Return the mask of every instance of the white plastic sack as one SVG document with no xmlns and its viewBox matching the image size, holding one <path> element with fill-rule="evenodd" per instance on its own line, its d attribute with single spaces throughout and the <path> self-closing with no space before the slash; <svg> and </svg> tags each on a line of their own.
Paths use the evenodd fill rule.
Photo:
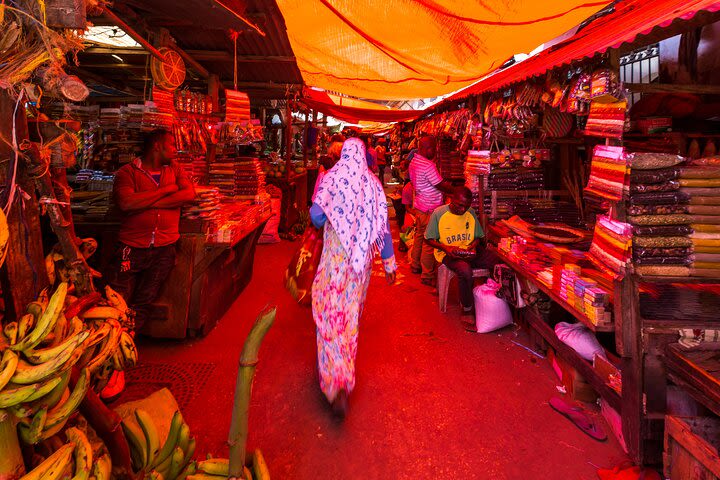
<svg viewBox="0 0 720 480">
<path fill-rule="evenodd" d="M 497 297 L 496 293 L 500 285 L 489 278 L 485 284 L 475 287 L 473 291 L 475 306 L 476 328 L 479 333 L 488 333 L 504 327 L 513 323 L 511 311 L 509 305 L 502 299 Z"/>
<path fill-rule="evenodd" d="M 281 214 L 281 198 L 271 198 L 271 207 L 272 215 L 268 220 L 258 241 L 261 244 L 276 243 L 281 241 L 278 232 Z"/>
<path fill-rule="evenodd" d="M 560 322 L 555 327 L 555 332 L 559 340 L 572 348 L 583 358 L 592 362 L 596 354 L 606 359 L 605 351 L 599 343 L 593 332 L 583 324 L 579 323 L 572 324 L 564 322 Z"/>
</svg>

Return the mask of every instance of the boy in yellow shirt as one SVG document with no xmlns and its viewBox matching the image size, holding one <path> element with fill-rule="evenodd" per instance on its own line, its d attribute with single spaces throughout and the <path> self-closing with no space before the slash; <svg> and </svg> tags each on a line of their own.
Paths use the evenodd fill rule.
<svg viewBox="0 0 720 480">
<path fill-rule="evenodd" d="M 479 257 L 477 251 L 478 247 L 484 237 L 484 233 L 474 210 L 470 207 L 472 200 L 472 192 L 466 187 L 458 187 L 453 190 L 450 203 L 439 207 L 432 213 L 425 234 L 425 238 L 428 244 L 435 248 L 434 254 L 437 261 L 444 264 L 458 275 L 459 283 L 460 297 L 464 315 L 472 315 L 474 305 L 473 292 L 473 268 L 480 268 L 486 259 Z"/>
</svg>

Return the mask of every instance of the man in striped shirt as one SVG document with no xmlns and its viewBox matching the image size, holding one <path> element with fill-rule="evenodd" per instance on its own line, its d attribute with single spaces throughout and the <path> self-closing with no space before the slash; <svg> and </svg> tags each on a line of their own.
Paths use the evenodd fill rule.
<svg viewBox="0 0 720 480">
<path fill-rule="evenodd" d="M 416 228 L 411 256 L 412 260 L 411 271 L 417 274 L 421 274 L 421 282 L 428 285 L 435 285 L 435 279 L 436 264 L 433 252 L 434 248 L 425 241 L 425 232 L 431 215 L 435 209 L 443 204 L 443 193 L 451 193 L 451 184 L 442 178 L 434 162 L 436 147 L 435 137 L 425 136 L 420 139 L 418 149 L 413 157 L 409 167 L 409 175 L 415 190 L 414 203 L 411 212 L 416 218 Z"/>
</svg>

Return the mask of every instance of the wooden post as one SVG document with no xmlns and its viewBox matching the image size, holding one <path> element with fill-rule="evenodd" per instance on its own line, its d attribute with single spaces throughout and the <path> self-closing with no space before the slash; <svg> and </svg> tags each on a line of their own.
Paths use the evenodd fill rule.
<svg viewBox="0 0 720 480">
<path fill-rule="evenodd" d="M 219 94 L 221 86 L 221 83 L 218 75 L 214 74 L 211 74 L 208 79 L 208 95 L 212 101 L 212 113 L 216 113 L 220 111 L 219 100 Z"/>
<path fill-rule="evenodd" d="M 309 132 L 309 124 L 310 118 L 309 113 L 306 113 L 304 125 L 303 130 L 303 167 L 307 167 L 308 154 L 309 144 L 309 140 L 308 136 Z"/>
<path fill-rule="evenodd" d="M 291 167 L 291 162 L 293 146 L 292 129 L 292 113 L 290 103 L 290 99 L 286 103 L 286 127 L 285 131 L 286 161 L 286 181 L 290 182 L 289 181 L 289 174 Z"/>
<path fill-rule="evenodd" d="M 18 161 L 16 182 L 18 186 L 13 203 L 8 214 L 8 226 L 9 230 L 8 251 L 4 266 L 0 271 L 0 281 L 5 302 L 7 319 L 16 319 L 25 312 L 27 304 L 36 298 L 40 291 L 48 285 L 47 273 L 44 266 L 44 259 L 38 206 L 34 192 L 33 181 L 27 176 L 24 159 L 16 157 L 10 145 L 0 141 L 0 159 L 8 159 L 7 166 L 0 171 L 0 180 L 2 185 L 9 186 L 12 180 L 14 163 Z M 13 117 L 17 101 L 5 89 L 0 93 L 0 135 L 6 139 L 12 139 L 13 118 L 15 118 L 18 142 L 27 138 L 27 124 L 23 107 L 19 104 L 17 114 Z M 2 200 L 4 206 L 8 199 L 9 188 L 5 190 Z"/>
</svg>

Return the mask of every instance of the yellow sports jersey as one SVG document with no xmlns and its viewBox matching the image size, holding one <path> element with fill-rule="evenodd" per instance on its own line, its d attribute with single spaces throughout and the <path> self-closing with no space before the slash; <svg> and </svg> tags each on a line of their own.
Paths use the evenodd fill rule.
<svg viewBox="0 0 720 480">
<path fill-rule="evenodd" d="M 444 205 L 435 209 L 429 221 L 425 234 L 425 238 L 435 240 L 442 244 L 460 247 L 466 247 L 472 243 L 476 238 L 481 238 L 485 235 L 472 207 L 462 215 L 455 215 L 449 209 L 449 205 Z M 434 256 L 441 263 L 446 254 L 442 250 L 435 249 Z"/>
</svg>

